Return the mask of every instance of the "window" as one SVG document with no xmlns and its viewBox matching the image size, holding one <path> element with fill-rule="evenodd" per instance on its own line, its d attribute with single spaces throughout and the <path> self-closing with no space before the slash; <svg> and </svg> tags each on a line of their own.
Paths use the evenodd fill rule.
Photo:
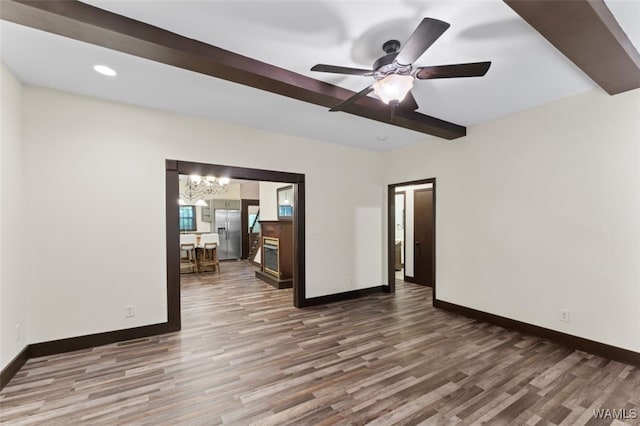
<svg viewBox="0 0 640 426">
<path fill-rule="evenodd" d="M 196 206 L 179 206 L 179 221 L 180 231 L 196 231 Z"/>
<path fill-rule="evenodd" d="M 282 205 L 278 206 L 278 215 L 279 219 L 291 218 L 293 215 L 293 206 L 291 205 Z"/>
<path fill-rule="evenodd" d="M 278 220 L 292 220 L 293 216 L 294 206 L 293 207 L 294 199 L 294 194 L 293 185 L 289 185 L 291 186 L 282 187 L 277 190 Z"/>
</svg>

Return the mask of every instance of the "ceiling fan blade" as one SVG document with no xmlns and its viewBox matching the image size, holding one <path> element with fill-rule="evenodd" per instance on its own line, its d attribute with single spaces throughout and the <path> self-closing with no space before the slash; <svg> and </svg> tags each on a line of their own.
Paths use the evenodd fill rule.
<svg viewBox="0 0 640 426">
<path fill-rule="evenodd" d="M 341 103 L 331 108 L 329 111 L 334 112 L 343 110 L 345 106 L 347 106 L 355 102 L 359 99 L 367 95 L 374 90 L 372 84 L 361 91 L 347 99 Z"/>
<path fill-rule="evenodd" d="M 410 65 L 422 55 L 445 31 L 449 28 L 450 24 L 433 18 L 424 18 L 413 33 L 405 43 L 394 60 L 402 65 Z"/>
<path fill-rule="evenodd" d="M 353 75 L 369 76 L 373 75 L 373 71 L 371 70 L 353 68 L 337 66 L 321 64 L 317 64 L 311 68 L 311 71 L 315 71 L 322 72 Z"/>
<path fill-rule="evenodd" d="M 408 92 L 404 99 L 403 100 L 398 106 L 399 108 L 403 110 L 414 111 L 420 108 L 411 92 Z"/>
<path fill-rule="evenodd" d="M 490 67 L 491 63 L 490 61 L 486 62 L 471 63 L 459 64 L 433 66 L 419 67 L 415 75 L 417 79 L 431 79 L 446 78 L 469 77 L 475 77 L 484 76 Z"/>
</svg>

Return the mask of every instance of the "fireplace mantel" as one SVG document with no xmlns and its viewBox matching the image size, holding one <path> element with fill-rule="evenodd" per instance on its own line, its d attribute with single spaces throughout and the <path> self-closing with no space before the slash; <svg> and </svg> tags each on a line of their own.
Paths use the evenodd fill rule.
<svg viewBox="0 0 640 426">
<path fill-rule="evenodd" d="M 269 221 L 265 220 L 260 222 L 261 232 L 261 271 L 256 271 L 256 276 L 277 288 L 291 288 L 293 283 L 293 225 L 292 221 Z"/>
</svg>

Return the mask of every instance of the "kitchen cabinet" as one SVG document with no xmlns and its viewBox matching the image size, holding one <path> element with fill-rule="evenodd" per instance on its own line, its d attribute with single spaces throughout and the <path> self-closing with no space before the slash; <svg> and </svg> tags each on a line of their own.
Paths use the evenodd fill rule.
<svg viewBox="0 0 640 426">
<path fill-rule="evenodd" d="M 216 199 L 211 200 L 211 205 L 212 209 L 222 209 L 241 210 L 241 200 L 234 200 Z"/>
<path fill-rule="evenodd" d="M 211 216 L 211 211 L 210 207 L 201 207 L 201 220 L 204 222 L 211 222 L 213 218 Z"/>
</svg>

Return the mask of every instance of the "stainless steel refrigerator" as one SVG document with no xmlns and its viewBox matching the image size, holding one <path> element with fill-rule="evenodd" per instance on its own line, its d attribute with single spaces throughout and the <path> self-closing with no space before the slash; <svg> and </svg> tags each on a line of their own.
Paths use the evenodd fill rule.
<svg viewBox="0 0 640 426">
<path fill-rule="evenodd" d="M 220 243 L 218 247 L 218 256 L 220 260 L 237 259 L 241 259 L 241 219 L 240 210 L 224 209 L 214 209 L 214 227 L 219 236 Z"/>
</svg>

